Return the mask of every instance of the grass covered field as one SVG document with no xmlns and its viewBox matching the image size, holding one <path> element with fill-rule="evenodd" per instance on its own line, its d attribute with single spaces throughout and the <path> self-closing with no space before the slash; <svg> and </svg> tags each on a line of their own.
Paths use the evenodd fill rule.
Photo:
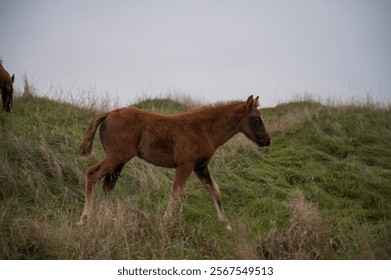
<svg viewBox="0 0 391 280">
<path fill-rule="evenodd" d="M 391 106 L 369 102 L 357 104 L 333 104 L 325 105 L 309 100 L 281 104 L 273 108 L 262 109 L 265 123 L 272 137 L 272 145 L 261 149 L 240 134 L 236 136 L 217 151 L 210 165 L 211 174 L 219 184 L 225 211 L 233 227 L 233 233 L 228 233 L 218 224 L 213 202 L 194 175 L 188 180 L 181 208 L 170 227 L 162 227 L 161 220 L 168 201 L 174 170 L 155 167 L 139 159 L 134 159 L 125 166 L 114 191 L 115 200 L 111 214 L 101 207 L 102 193 L 100 185 L 96 187 L 95 214 L 88 226 L 78 228 L 76 224 L 82 212 L 84 201 L 84 175 L 86 168 L 101 159 L 104 153 L 96 136 L 91 157 L 81 158 L 78 153 L 79 144 L 92 117 L 99 109 L 99 101 L 66 103 L 36 96 L 26 82 L 25 91 L 15 98 L 13 114 L 0 114 L 0 259 L 391 259 Z M 164 114 L 169 114 L 189 109 L 195 104 L 187 98 L 173 100 L 168 98 L 144 100 L 133 106 Z"/>
</svg>

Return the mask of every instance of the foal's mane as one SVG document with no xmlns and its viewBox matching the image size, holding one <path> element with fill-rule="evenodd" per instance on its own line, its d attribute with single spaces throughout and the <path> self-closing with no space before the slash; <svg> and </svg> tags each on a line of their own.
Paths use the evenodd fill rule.
<svg viewBox="0 0 391 280">
<path fill-rule="evenodd" d="M 227 110 L 236 106 L 240 104 L 243 104 L 243 101 L 239 101 L 235 100 L 235 101 L 224 102 L 220 102 L 213 104 L 206 105 L 199 107 L 194 108 L 184 113 L 196 114 L 199 113 L 204 113 L 215 112 L 220 111 Z"/>
</svg>

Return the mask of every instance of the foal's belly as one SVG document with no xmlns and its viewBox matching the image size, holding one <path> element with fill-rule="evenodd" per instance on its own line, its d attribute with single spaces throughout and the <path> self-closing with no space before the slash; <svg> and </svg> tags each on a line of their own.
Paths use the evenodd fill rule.
<svg viewBox="0 0 391 280">
<path fill-rule="evenodd" d="M 137 155 L 140 158 L 154 165 L 162 167 L 171 168 L 175 168 L 177 165 L 172 155 L 159 151 L 139 151 Z"/>
<path fill-rule="evenodd" d="M 159 129 L 155 129 L 152 133 L 148 131 L 144 133 L 139 144 L 137 154 L 138 157 L 143 159 L 152 164 L 163 167 L 171 168 L 175 168 L 177 165 L 177 160 L 175 156 L 175 151 L 176 143 L 173 136 L 169 134 L 164 131 L 159 131 Z"/>
</svg>

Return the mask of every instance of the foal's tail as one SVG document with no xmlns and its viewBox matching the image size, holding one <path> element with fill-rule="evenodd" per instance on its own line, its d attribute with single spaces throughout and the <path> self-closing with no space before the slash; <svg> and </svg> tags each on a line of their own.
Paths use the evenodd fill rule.
<svg viewBox="0 0 391 280">
<path fill-rule="evenodd" d="M 92 149 L 93 139 L 96 131 L 101 122 L 107 117 L 109 113 L 107 112 L 105 113 L 101 113 L 95 116 L 93 120 L 91 122 L 88 129 L 86 134 L 80 145 L 80 155 L 82 156 L 86 156 L 90 154 Z"/>
</svg>

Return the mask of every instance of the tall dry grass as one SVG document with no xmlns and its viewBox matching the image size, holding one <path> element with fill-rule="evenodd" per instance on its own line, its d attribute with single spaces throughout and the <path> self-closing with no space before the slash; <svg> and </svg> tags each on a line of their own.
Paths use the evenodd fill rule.
<svg viewBox="0 0 391 280">
<path fill-rule="evenodd" d="M 281 231 L 274 222 L 269 232 L 258 248 L 260 256 L 265 259 L 326 259 L 330 258 L 331 246 L 331 241 L 330 230 L 325 223 L 316 206 L 312 203 L 305 200 L 304 195 L 298 190 L 289 201 L 288 205 L 290 212 L 290 216 L 287 227 Z"/>
</svg>

